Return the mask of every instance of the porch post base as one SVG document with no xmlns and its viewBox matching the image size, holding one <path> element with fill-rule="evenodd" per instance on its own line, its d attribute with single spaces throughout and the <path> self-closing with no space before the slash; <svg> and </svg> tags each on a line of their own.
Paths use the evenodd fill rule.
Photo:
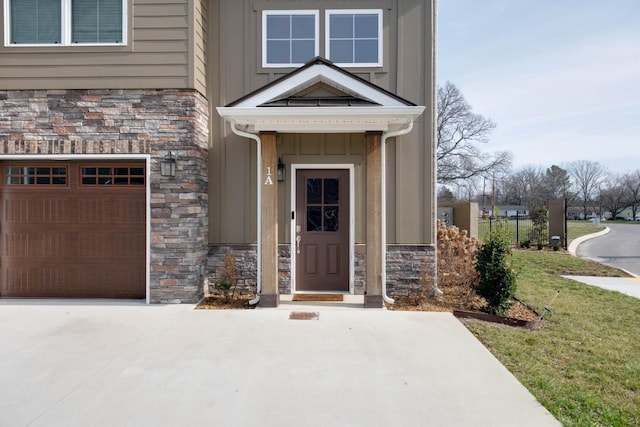
<svg viewBox="0 0 640 427">
<path fill-rule="evenodd" d="M 266 308 L 274 308 L 278 307 L 279 303 L 279 294 L 261 294 L 260 297 L 259 307 Z"/>
<path fill-rule="evenodd" d="M 383 299 L 382 295 L 365 295 L 364 298 L 364 307 L 367 308 L 383 308 L 384 304 L 383 303 Z"/>
</svg>

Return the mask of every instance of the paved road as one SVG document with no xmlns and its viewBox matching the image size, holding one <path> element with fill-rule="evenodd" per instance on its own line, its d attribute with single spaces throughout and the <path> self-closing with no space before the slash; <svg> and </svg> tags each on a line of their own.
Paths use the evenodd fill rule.
<svg viewBox="0 0 640 427">
<path fill-rule="evenodd" d="M 584 242 L 578 246 L 577 253 L 579 257 L 591 259 L 604 264 L 623 269 L 640 277 L 640 224 L 604 224 L 612 230 L 608 234 Z"/>
</svg>

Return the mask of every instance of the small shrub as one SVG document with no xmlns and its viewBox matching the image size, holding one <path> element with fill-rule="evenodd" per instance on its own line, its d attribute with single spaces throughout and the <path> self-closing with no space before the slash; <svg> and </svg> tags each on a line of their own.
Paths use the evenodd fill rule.
<svg viewBox="0 0 640 427">
<path fill-rule="evenodd" d="M 508 260 L 511 251 L 510 246 L 509 234 L 506 233 L 506 227 L 497 227 L 490 234 L 488 239 L 479 247 L 477 255 L 476 268 L 479 274 L 479 282 L 474 288 L 477 293 L 487 301 L 487 311 L 499 315 L 505 315 L 511 304 L 512 298 L 516 289 L 515 273 L 509 265 Z"/>
<path fill-rule="evenodd" d="M 520 242 L 520 247 L 522 248 L 529 249 L 531 246 L 531 241 L 530 239 L 526 239 Z"/>
<path fill-rule="evenodd" d="M 238 275 L 236 259 L 231 253 L 226 253 L 224 259 L 224 264 L 220 275 L 220 279 L 217 283 L 216 286 L 223 294 L 226 299 L 230 298 L 229 297 L 229 291 L 233 289 L 231 297 L 233 298 L 235 296 L 236 286 L 238 279 Z"/>
<path fill-rule="evenodd" d="M 552 245 L 554 251 L 558 251 L 559 250 L 561 246 L 560 243 L 554 243 L 553 246 Z"/>
</svg>

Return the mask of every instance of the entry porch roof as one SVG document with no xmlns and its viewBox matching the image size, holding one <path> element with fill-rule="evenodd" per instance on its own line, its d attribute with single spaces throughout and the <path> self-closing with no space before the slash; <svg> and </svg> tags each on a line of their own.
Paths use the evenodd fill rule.
<svg viewBox="0 0 640 427">
<path fill-rule="evenodd" d="M 217 110 L 221 117 L 245 131 L 252 133 L 263 131 L 275 131 L 283 133 L 356 133 L 368 131 L 378 131 L 387 132 L 405 128 L 422 114 L 425 108 L 414 104 L 337 66 L 325 59 L 317 57 L 298 69 L 223 107 L 218 107 Z"/>
</svg>

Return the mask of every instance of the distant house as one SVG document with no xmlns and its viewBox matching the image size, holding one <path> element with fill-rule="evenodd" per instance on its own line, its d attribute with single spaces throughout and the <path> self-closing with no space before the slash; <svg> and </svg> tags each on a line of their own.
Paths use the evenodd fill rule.
<svg viewBox="0 0 640 427">
<path fill-rule="evenodd" d="M 494 217 L 500 217 L 513 218 L 519 216 L 528 216 L 529 214 L 528 208 L 526 206 L 518 205 L 496 205 L 494 210 L 491 205 L 484 205 L 479 207 L 479 217 L 487 217 L 485 216 Z"/>
<path fill-rule="evenodd" d="M 422 273 L 435 274 L 434 105 L 435 93 L 434 2 L 419 0 L 332 0 L 328 1 L 264 0 L 176 0 L 161 3 L 136 0 L 107 0 L 108 8 L 87 0 L 48 0 L 46 12 L 28 7 L 20 0 L 3 1 L 0 88 L 0 297 L 84 297 L 143 298 L 152 303 L 198 302 L 208 284 L 216 280 L 225 252 L 236 256 L 243 284 L 260 288 L 260 305 L 277 306 L 280 293 L 331 292 L 365 295 L 365 306 L 375 307 L 420 283 Z"/>
</svg>

